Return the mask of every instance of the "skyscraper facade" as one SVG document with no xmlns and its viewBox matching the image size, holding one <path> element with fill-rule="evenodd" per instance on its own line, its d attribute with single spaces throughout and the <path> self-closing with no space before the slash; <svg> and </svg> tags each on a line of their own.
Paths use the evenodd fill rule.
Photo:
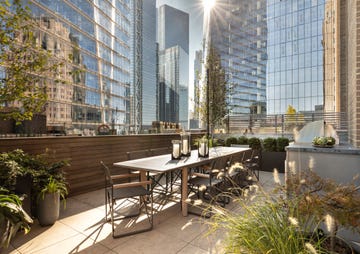
<svg viewBox="0 0 360 254">
<path fill-rule="evenodd" d="M 316 0 L 318 1 L 304 0 L 295 1 L 289 0 L 284 1 L 278 0 L 269 0 L 267 3 L 267 21 L 268 33 L 267 48 L 268 60 L 266 77 L 267 81 L 267 112 L 270 114 L 285 114 L 288 107 L 291 104 L 297 111 L 308 112 L 315 111 L 317 108 L 322 109 L 323 101 L 323 48 L 322 44 L 323 34 L 323 25 L 325 0 Z"/>
<path fill-rule="evenodd" d="M 129 98 L 131 77 L 131 57 L 130 53 L 132 45 L 131 40 L 131 0 L 122 0 L 110 1 L 106 0 L 84 1 L 79 0 L 69 1 L 29 0 L 32 15 L 39 23 L 37 34 L 39 42 L 43 48 L 52 52 L 58 60 L 64 63 L 60 79 L 65 82 L 49 82 L 47 88 L 49 100 L 46 108 L 47 126 L 63 126 L 67 129 L 97 129 L 99 125 L 106 124 L 120 132 L 125 131 L 129 125 L 130 102 Z"/>
<path fill-rule="evenodd" d="M 199 105 L 200 101 L 199 91 L 200 87 L 200 82 L 202 73 L 202 69 L 203 55 L 202 50 L 199 50 L 195 52 L 194 66 L 194 84 L 193 103 L 193 107 L 191 110 L 190 125 L 190 129 L 194 129 L 199 128 L 199 118 L 200 120 L 199 114 L 197 111 L 196 105 Z"/>
<path fill-rule="evenodd" d="M 189 14 L 174 8 L 167 5 L 163 5 L 159 7 L 158 14 L 158 32 L 159 54 L 159 91 L 158 95 L 159 101 L 159 120 L 161 121 L 181 123 L 182 127 L 188 128 L 188 106 L 189 102 L 188 97 L 189 61 Z"/>
<path fill-rule="evenodd" d="M 146 1 L 134 1 L 133 36 L 133 41 L 134 45 L 133 50 L 133 75 L 132 89 L 131 87 L 134 108 L 133 115 L 131 122 L 131 126 L 137 126 L 138 130 L 148 129 L 152 126 L 152 122 L 157 120 L 157 102 L 156 98 L 157 94 L 157 57 L 156 30 L 156 0 L 148 0 Z"/>
<path fill-rule="evenodd" d="M 266 21 L 266 0 L 249 1 L 243 0 L 219 0 L 211 12 L 210 18 L 211 36 L 211 43 L 216 48 L 220 55 L 222 60 L 222 64 L 225 69 L 227 75 L 229 92 L 228 98 L 230 113 L 253 113 L 258 114 L 265 113 L 266 71 L 267 54 L 266 53 L 267 30 Z"/>
</svg>

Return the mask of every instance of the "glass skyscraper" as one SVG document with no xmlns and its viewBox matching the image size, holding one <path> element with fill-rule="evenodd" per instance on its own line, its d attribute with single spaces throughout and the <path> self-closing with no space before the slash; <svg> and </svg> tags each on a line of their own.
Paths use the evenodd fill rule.
<svg viewBox="0 0 360 254">
<path fill-rule="evenodd" d="M 222 60 L 222 64 L 227 74 L 229 93 L 228 97 L 230 114 L 243 113 L 247 114 L 252 113 L 258 114 L 265 113 L 266 71 L 266 63 L 267 59 L 266 48 L 267 33 L 266 18 L 266 0 L 251 1 L 243 0 L 218 0 L 210 15 L 211 29 L 211 43 L 216 48 L 220 55 Z"/>
<path fill-rule="evenodd" d="M 268 56 L 267 73 L 266 77 L 267 81 L 267 113 L 272 114 L 282 114 L 286 113 L 287 108 L 290 104 L 298 111 L 314 111 L 317 109 L 322 109 L 323 101 L 323 55 L 322 38 L 325 0 L 267 0 L 267 25 L 268 29 L 267 50 Z"/>
<path fill-rule="evenodd" d="M 67 129 L 95 129 L 102 124 L 107 124 L 115 128 L 120 132 L 125 131 L 129 125 L 131 68 L 131 7 L 131 0 L 117 0 L 113 1 L 103 0 L 86 1 L 78 0 L 66 1 L 34 0 L 29 2 L 33 17 L 39 22 L 38 41 L 42 47 L 54 53 L 60 62 L 64 62 L 61 79 L 66 82 L 52 82 L 48 83 L 47 91 L 49 96 L 49 101 L 46 109 L 47 119 L 47 125 L 55 127 L 63 126 Z"/>
<path fill-rule="evenodd" d="M 152 122 L 157 120 L 157 59 L 156 26 L 156 0 L 147 0 L 143 1 L 134 2 L 133 35 L 133 41 L 134 45 L 133 50 L 133 70 L 132 97 L 134 101 L 133 120 L 130 125 L 140 125 L 139 128 L 143 130 L 152 127 Z"/>
<path fill-rule="evenodd" d="M 167 5 L 163 5 L 159 7 L 158 14 L 158 32 L 159 54 L 159 88 L 158 92 L 159 104 L 159 120 L 168 122 L 181 123 L 182 127 L 188 128 L 188 107 L 189 99 L 188 90 L 189 68 L 189 14 L 174 8 Z"/>
</svg>

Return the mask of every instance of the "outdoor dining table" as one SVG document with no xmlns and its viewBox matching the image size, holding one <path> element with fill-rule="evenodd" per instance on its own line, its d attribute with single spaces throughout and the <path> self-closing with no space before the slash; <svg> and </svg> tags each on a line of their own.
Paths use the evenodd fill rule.
<svg viewBox="0 0 360 254">
<path fill-rule="evenodd" d="M 209 149 L 209 157 L 198 157 L 198 150 L 192 150 L 191 155 L 187 157 L 183 157 L 179 160 L 172 160 L 171 154 L 160 155 L 158 156 L 147 157 L 139 159 L 123 161 L 114 163 L 114 166 L 119 167 L 126 169 L 141 171 L 140 172 L 142 180 L 146 180 L 146 172 L 166 173 L 177 170 L 182 170 L 181 185 L 181 205 L 183 217 L 188 215 L 187 198 L 188 200 L 188 173 L 189 169 L 199 166 L 208 164 L 217 159 L 227 156 L 238 155 L 252 148 L 234 147 L 214 147 Z"/>
</svg>

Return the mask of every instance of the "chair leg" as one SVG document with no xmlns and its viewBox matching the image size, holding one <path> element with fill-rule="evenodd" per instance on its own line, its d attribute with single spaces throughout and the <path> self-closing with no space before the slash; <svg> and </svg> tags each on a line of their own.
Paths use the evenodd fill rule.
<svg viewBox="0 0 360 254">
<path fill-rule="evenodd" d="M 115 234 L 115 227 L 114 220 L 115 222 L 113 211 L 114 213 L 114 209 L 112 209 L 112 222 L 111 220 L 112 226 L 112 234 L 113 238 L 119 238 L 128 236 L 140 233 L 149 231 L 153 229 L 153 195 L 151 192 L 150 199 L 150 212 L 146 202 L 149 196 L 139 196 L 139 211 L 136 215 L 134 214 L 128 215 L 120 219 L 134 217 L 138 215 L 141 214 L 142 206 L 145 206 L 145 212 L 148 218 L 149 226 L 143 229 L 142 229 L 120 234 Z"/>
</svg>

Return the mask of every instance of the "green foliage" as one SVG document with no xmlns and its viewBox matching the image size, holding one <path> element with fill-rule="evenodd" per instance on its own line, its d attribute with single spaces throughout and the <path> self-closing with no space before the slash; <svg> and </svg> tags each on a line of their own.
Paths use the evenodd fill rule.
<svg viewBox="0 0 360 254">
<path fill-rule="evenodd" d="M 34 222 L 27 213 L 23 210 L 22 205 L 22 201 L 17 195 L 9 193 L 9 191 L 1 187 L 0 188 L 0 238 L 0 248 L 7 248 L 11 240 L 21 228 L 24 230 L 25 234 L 30 231 L 30 224 Z"/>
<path fill-rule="evenodd" d="M 332 146 L 335 145 L 336 140 L 334 139 L 336 138 L 330 137 L 314 137 L 313 142 L 312 140 L 313 145 L 320 146 L 324 146 L 324 147 L 328 146 Z"/>
<path fill-rule="evenodd" d="M 264 151 L 273 152 L 277 151 L 277 140 L 274 138 L 268 137 L 263 140 L 263 147 Z"/>
<path fill-rule="evenodd" d="M 64 181 L 60 181 L 55 179 L 51 176 L 46 184 L 42 186 L 42 188 L 39 193 L 38 198 L 44 199 L 46 193 L 59 193 L 61 198 L 64 202 L 64 207 L 65 205 L 65 199 L 68 193 L 67 187 L 65 182 Z"/>
<path fill-rule="evenodd" d="M 15 0 L 10 4 L 8 0 L 0 0 L 0 24 L 1 28 L 0 37 L 0 65 L 6 73 L 0 80 L 0 119 L 13 119 L 18 123 L 24 120 L 31 120 L 34 113 L 40 112 L 44 110 L 44 106 L 47 100 L 46 90 L 47 78 L 55 77 L 58 73 L 61 63 L 54 61 L 51 53 L 41 48 L 36 38 L 38 33 L 35 28 L 39 27 L 31 17 L 29 8 L 23 5 L 23 1 Z"/>
<path fill-rule="evenodd" d="M 211 227 L 210 233 L 222 228 L 226 230 L 225 247 L 224 253 L 311 253 L 309 249 L 313 248 L 319 253 L 325 253 L 321 245 L 322 241 L 316 236 L 318 232 L 310 227 L 314 225 L 307 223 L 309 217 L 305 218 L 298 215 L 298 199 L 284 199 L 287 193 L 283 190 L 280 195 L 278 191 L 269 193 L 256 186 L 251 186 L 245 192 L 243 197 L 239 198 L 234 201 L 241 207 L 241 211 L 234 212 L 219 207 L 209 223 Z"/>
<path fill-rule="evenodd" d="M 285 137 L 278 137 L 276 141 L 276 147 L 278 148 L 276 148 L 278 152 L 285 152 L 285 147 L 289 145 L 289 139 Z"/>
<path fill-rule="evenodd" d="M 237 144 L 237 142 L 238 142 L 236 137 L 230 137 L 225 140 L 225 144 L 228 148 L 229 146 L 230 148 L 231 144 Z"/>
<path fill-rule="evenodd" d="M 196 92 L 195 106 L 197 111 L 201 117 L 201 121 L 206 123 L 207 119 L 208 107 L 209 107 L 209 126 L 211 133 L 215 128 L 220 127 L 224 124 L 223 121 L 227 113 L 228 109 L 227 107 L 228 105 L 226 98 L 227 94 L 227 79 L 225 75 L 225 71 L 221 64 L 221 60 L 220 56 L 215 47 L 209 46 L 209 51 L 206 62 L 206 68 L 208 71 L 208 76 L 207 74 L 209 90 L 206 85 L 205 85 L 198 89 Z M 207 97 L 207 92 L 209 93 Z M 205 99 L 208 98 L 208 101 Z"/>
<path fill-rule="evenodd" d="M 237 143 L 238 141 L 238 144 L 244 145 L 248 144 L 248 138 L 245 136 L 241 136 L 239 137 Z"/>
<path fill-rule="evenodd" d="M 255 137 L 252 137 L 248 139 L 248 141 L 249 147 L 255 150 L 261 150 L 262 146 L 261 145 L 261 140 L 259 138 Z"/>
<path fill-rule="evenodd" d="M 51 154 L 48 150 L 46 153 L 39 155 L 32 155 L 25 153 L 22 150 L 18 149 L 13 151 L 5 153 L 5 152 L 0 154 L 0 185 L 5 187 L 9 190 L 14 191 L 17 178 L 20 176 L 30 175 L 32 180 L 32 193 L 39 193 L 48 185 L 50 177 L 55 181 L 66 184 L 63 167 L 68 166 L 69 162 L 66 160 L 61 160 L 59 161 L 54 158 L 54 154 Z"/>
</svg>

